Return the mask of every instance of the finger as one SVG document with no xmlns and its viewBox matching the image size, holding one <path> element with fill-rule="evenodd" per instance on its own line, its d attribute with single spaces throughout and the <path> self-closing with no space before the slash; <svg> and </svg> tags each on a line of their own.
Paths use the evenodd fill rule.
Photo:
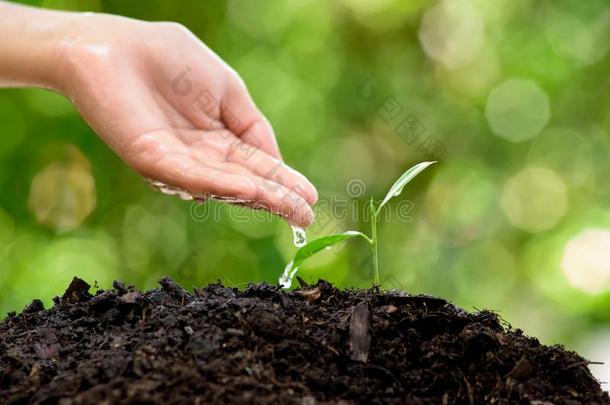
<svg viewBox="0 0 610 405">
<path fill-rule="evenodd" d="M 146 177 L 160 181 L 168 185 L 187 191 L 195 197 L 201 198 L 220 197 L 229 197 L 242 200 L 251 200 L 258 192 L 256 183 L 247 175 L 233 173 L 228 171 L 224 172 L 216 169 L 204 166 L 188 155 L 178 154 L 170 154 L 149 165 L 140 166 L 139 171 Z"/>
<path fill-rule="evenodd" d="M 256 208 L 263 208 L 286 219 L 290 224 L 302 227 L 306 227 L 312 224 L 314 220 L 314 214 L 312 209 L 308 202 L 303 199 L 303 197 L 291 190 L 275 182 L 254 175 L 249 178 L 253 181 L 257 188 L 257 195 L 255 200 Z"/>
<path fill-rule="evenodd" d="M 302 196 L 310 205 L 314 205 L 318 198 L 317 190 L 306 177 L 297 171 L 291 168 L 281 161 L 256 148 L 236 137 L 227 131 L 221 131 L 215 134 L 210 131 L 198 141 L 197 145 L 208 154 L 215 149 L 216 158 L 226 160 L 227 162 L 247 169 L 258 176 L 270 180 L 283 186 Z M 218 156 L 219 152 L 225 156 Z"/>
<path fill-rule="evenodd" d="M 187 191 L 196 197 L 205 198 L 214 197 L 231 199 L 237 202 L 244 203 L 254 208 L 263 208 L 286 219 L 290 224 L 306 227 L 313 223 L 314 215 L 308 203 L 299 195 L 281 185 L 259 177 L 253 174 L 247 175 L 233 173 L 230 168 L 221 166 L 217 169 L 204 166 L 189 156 L 181 155 L 169 155 L 164 157 L 143 173 L 147 177 L 155 179 L 167 184 Z"/>
<path fill-rule="evenodd" d="M 271 156 L 282 161 L 281 155 L 274 132 L 270 123 L 258 109 L 251 97 L 245 85 L 236 73 L 232 72 L 224 99 L 223 100 L 221 110 L 221 118 L 225 126 L 245 142 L 264 151 Z"/>
<path fill-rule="evenodd" d="M 303 175 L 297 171 L 291 168 L 283 162 L 270 156 L 264 152 L 246 145 L 237 139 L 227 152 L 227 161 L 245 167 L 250 170 L 255 174 L 267 180 L 281 185 L 302 196 L 311 206 L 317 202 L 318 196 L 317 190 L 309 180 Z"/>
</svg>

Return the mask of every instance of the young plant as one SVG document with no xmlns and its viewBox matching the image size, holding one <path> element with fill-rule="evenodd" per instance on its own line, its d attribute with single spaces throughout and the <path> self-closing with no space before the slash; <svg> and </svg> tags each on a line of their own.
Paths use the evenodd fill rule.
<svg viewBox="0 0 610 405">
<path fill-rule="evenodd" d="M 369 211 L 371 222 L 371 237 L 359 231 L 347 231 L 343 233 L 325 236 L 314 240 L 301 247 L 297 250 L 293 259 L 286 267 L 279 281 L 281 288 L 290 288 L 293 278 L 301 264 L 308 258 L 323 250 L 328 249 L 332 246 L 340 242 L 359 236 L 365 239 L 370 245 L 373 257 L 374 275 L 374 286 L 380 286 L 378 255 L 378 249 L 377 226 L 383 206 L 391 199 L 400 195 L 407 184 L 420 173 L 436 161 L 418 163 L 409 169 L 394 183 L 381 203 L 376 207 L 373 199 L 370 200 L 369 207 Z"/>
</svg>

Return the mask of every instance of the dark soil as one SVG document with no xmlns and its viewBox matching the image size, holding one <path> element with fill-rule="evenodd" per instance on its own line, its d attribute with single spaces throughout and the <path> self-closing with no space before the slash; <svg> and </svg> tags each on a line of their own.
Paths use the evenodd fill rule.
<svg viewBox="0 0 610 405">
<path fill-rule="evenodd" d="M 494 312 L 484 311 L 469 313 L 439 298 L 362 290 L 341 291 L 322 281 L 293 292 L 282 292 L 270 285 L 251 285 L 244 292 L 214 284 L 189 294 L 168 278 L 160 279 L 161 289 L 140 293 L 117 282 L 114 289 L 90 295 L 88 284 L 77 279 L 49 311 L 36 299 L 20 315 L 10 314 L 0 325 L 0 403 L 167 403 L 281 403 L 314 404 L 318 402 L 347 403 L 416 403 L 451 404 L 456 403 L 609 404 L 610 400 L 587 369 L 587 360 L 559 346 L 546 346 L 503 323 Z"/>
</svg>

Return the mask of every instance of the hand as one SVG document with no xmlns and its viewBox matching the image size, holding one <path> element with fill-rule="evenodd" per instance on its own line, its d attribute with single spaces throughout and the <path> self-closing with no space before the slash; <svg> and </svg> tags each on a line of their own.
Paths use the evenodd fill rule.
<svg viewBox="0 0 610 405">
<path fill-rule="evenodd" d="M 214 197 L 240 201 L 281 215 L 294 225 L 307 226 L 313 221 L 312 205 L 317 201 L 317 190 L 305 177 L 283 163 L 271 126 L 254 104 L 243 82 L 231 68 L 184 27 L 173 23 L 151 23 L 107 15 L 86 14 L 76 16 L 61 43 L 56 62 L 58 77 L 55 87 L 71 99 L 82 116 L 107 144 L 132 167 L 146 177 L 186 191 L 199 198 Z"/>
</svg>

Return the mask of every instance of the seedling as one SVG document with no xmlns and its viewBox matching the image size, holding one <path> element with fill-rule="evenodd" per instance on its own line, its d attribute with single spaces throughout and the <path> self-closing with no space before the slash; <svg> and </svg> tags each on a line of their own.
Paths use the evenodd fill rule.
<svg viewBox="0 0 610 405">
<path fill-rule="evenodd" d="M 375 201 L 371 199 L 369 205 L 369 210 L 371 222 L 371 237 L 359 231 L 347 231 L 343 233 L 325 236 L 314 240 L 302 246 L 297 250 L 293 259 L 286 267 L 279 281 L 281 288 L 290 288 L 294 276 L 303 262 L 308 258 L 323 250 L 329 249 L 334 245 L 357 236 L 364 238 L 370 245 L 373 258 L 374 274 L 374 285 L 379 287 L 380 283 L 379 272 L 378 249 L 377 226 L 380 216 L 381 210 L 389 200 L 400 195 L 407 184 L 420 173 L 436 161 L 418 163 L 406 171 L 392 186 L 385 197 L 379 205 L 375 207 Z"/>
</svg>

